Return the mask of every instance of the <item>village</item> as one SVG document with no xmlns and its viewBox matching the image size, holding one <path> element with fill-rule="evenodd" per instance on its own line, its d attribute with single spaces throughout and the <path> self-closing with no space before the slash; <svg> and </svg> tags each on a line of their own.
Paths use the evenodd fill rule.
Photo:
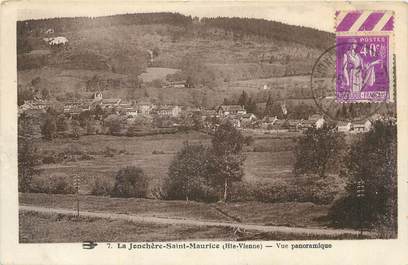
<svg viewBox="0 0 408 265">
<path fill-rule="evenodd" d="M 320 114 L 314 114 L 305 119 L 296 119 L 278 118 L 274 116 L 257 117 L 254 113 L 247 112 L 244 106 L 238 105 L 221 105 L 210 109 L 198 107 L 162 104 L 158 104 L 145 100 L 131 102 L 116 98 L 104 98 L 102 92 L 95 92 L 92 99 L 86 99 L 63 101 L 59 109 L 55 106 L 55 102 L 39 99 L 30 100 L 19 106 L 18 115 L 38 115 L 46 113 L 52 109 L 68 124 L 73 121 L 78 121 L 81 125 L 80 134 L 95 134 L 132 135 L 129 131 L 139 131 L 142 135 L 156 133 L 168 133 L 175 132 L 180 129 L 193 129 L 206 131 L 210 133 L 223 121 L 228 120 L 238 129 L 251 133 L 264 134 L 273 133 L 300 132 L 312 127 L 321 128 L 328 118 Z M 337 121 L 336 126 L 338 132 L 350 134 L 368 132 L 371 128 L 374 121 L 383 118 L 379 114 L 364 120 L 351 122 Z M 287 109 L 283 104 L 282 109 L 283 114 L 287 114 Z M 112 120 L 118 120 L 114 125 L 110 125 Z M 66 130 L 72 130 L 72 126 L 66 126 Z M 108 128 L 114 126 L 118 128 Z"/>
</svg>

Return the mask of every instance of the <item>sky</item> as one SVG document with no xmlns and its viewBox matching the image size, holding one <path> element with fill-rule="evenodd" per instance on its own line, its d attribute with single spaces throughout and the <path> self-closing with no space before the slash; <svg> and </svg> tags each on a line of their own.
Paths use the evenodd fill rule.
<svg viewBox="0 0 408 265">
<path fill-rule="evenodd" d="M 44 2 L 38 1 L 35 4 L 31 2 L 20 7 L 18 20 L 59 17 L 86 16 L 92 16 L 90 17 L 128 13 L 159 12 L 177 12 L 186 15 L 202 17 L 215 17 L 219 16 L 232 17 L 241 17 L 260 18 L 282 22 L 287 24 L 304 26 L 326 31 L 333 32 L 334 14 L 335 10 L 333 6 L 323 2 L 261 2 L 253 1 L 249 2 L 237 1 L 174 1 L 170 2 L 166 1 L 159 1 L 149 2 L 135 1 L 129 2 L 123 1 L 114 3 L 114 2 L 86 2 L 70 1 L 68 5 L 61 5 L 62 1 L 50 2 Z"/>
</svg>

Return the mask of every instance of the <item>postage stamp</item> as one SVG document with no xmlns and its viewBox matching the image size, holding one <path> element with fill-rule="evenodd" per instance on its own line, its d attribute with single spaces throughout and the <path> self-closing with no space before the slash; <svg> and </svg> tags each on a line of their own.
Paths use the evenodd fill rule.
<svg viewBox="0 0 408 265">
<path fill-rule="evenodd" d="M 394 13 L 390 11 L 336 11 L 336 102 L 393 102 L 393 93 L 392 89 L 393 75 L 393 51 L 392 39 L 393 35 Z"/>
</svg>

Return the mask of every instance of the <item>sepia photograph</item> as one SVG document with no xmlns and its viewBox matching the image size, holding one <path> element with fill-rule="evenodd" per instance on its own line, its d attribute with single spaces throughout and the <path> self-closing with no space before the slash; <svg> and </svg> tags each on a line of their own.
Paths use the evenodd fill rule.
<svg viewBox="0 0 408 265">
<path fill-rule="evenodd" d="M 398 239 L 397 111 L 396 60 L 394 49 L 394 22 L 397 16 L 389 10 L 334 10 L 329 21 L 319 24 L 308 18 L 312 10 L 291 10 L 265 13 L 262 7 L 215 9 L 208 5 L 201 9 L 175 9 L 145 12 L 84 13 L 79 7 L 77 12 L 59 16 L 52 13 L 21 10 L 16 25 L 16 42 L 17 78 L 18 240 L 19 244 L 36 243 L 130 242 L 337 240 Z"/>
</svg>

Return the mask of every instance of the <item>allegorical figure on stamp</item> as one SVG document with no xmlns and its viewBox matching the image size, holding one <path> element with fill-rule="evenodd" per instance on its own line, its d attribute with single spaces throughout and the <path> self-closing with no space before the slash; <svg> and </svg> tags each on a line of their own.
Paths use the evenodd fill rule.
<svg viewBox="0 0 408 265">
<path fill-rule="evenodd" d="M 350 43 L 350 48 L 344 53 L 342 66 L 343 66 L 344 85 L 350 89 L 350 92 L 358 92 L 362 91 L 365 86 L 372 86 L 375 82 L 375 73 L 374 66 L 377 64 L 381 64 L 382 62 L 380 59 L 367 64 L 364 61 L 363 57 L 358 53 L 357 48 L 357 40 L 351 38 Z"/>
</svg>

